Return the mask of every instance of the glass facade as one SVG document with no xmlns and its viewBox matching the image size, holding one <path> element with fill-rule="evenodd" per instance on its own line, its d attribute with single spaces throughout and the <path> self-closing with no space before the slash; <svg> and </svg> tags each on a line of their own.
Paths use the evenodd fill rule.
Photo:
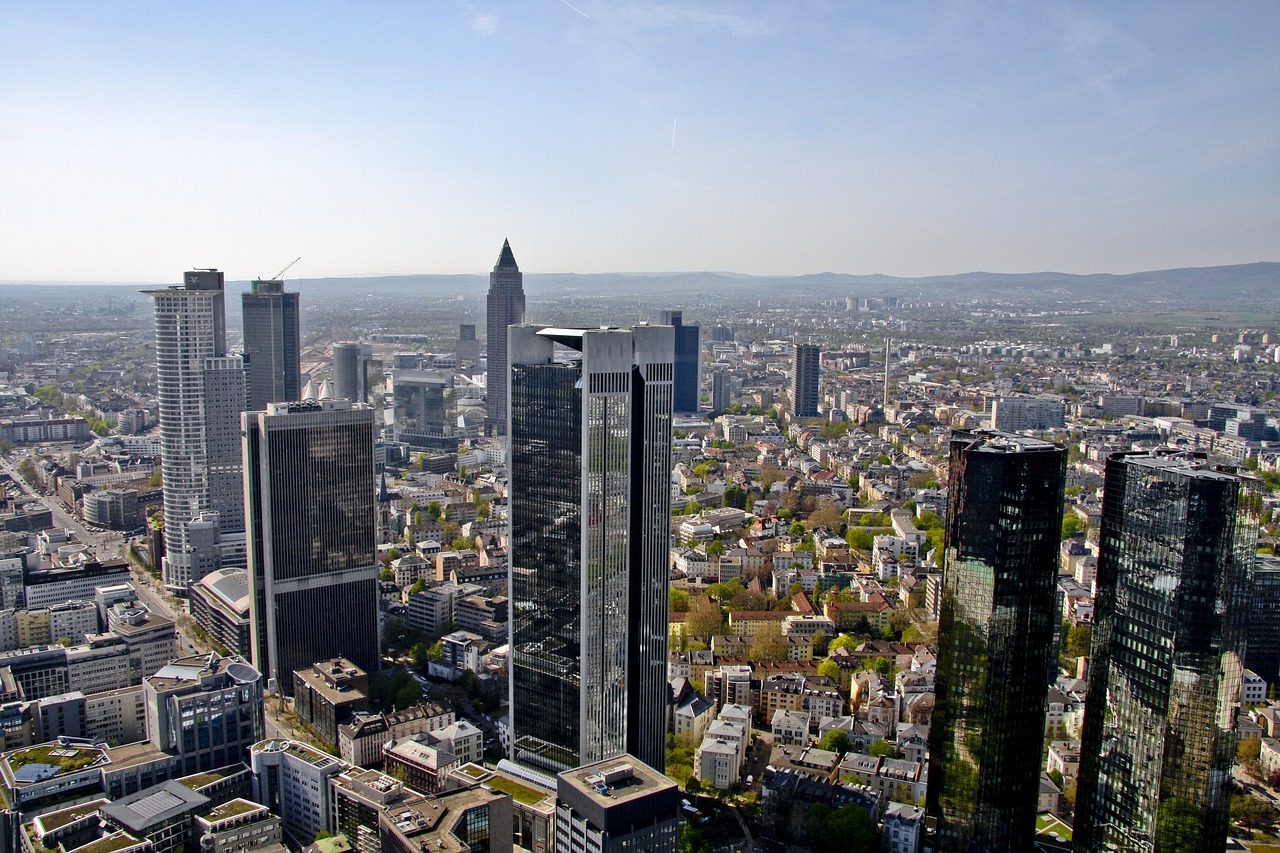
<svg viewBox="0 0 1280 853">
<path fill-rule="evenodd" d="M 300 396 L 300 344 L 299 293 L 284 291 L 284 281 L 270 280 L 256 280 L 251 283 L 251 291 L 242 294 L 243 344 L 246 365 L 247 411 L 264 410 L 268 402 L 297 401 Z"/>
<path fill-rule="evenodd" d="M 292 692 L 292 672 L 333 656 L 345 657 L 367 672 L 379 666 L 373 463 L 373 411 L 341 402 L 321 404 L 311 401 L 269 407 L 268 411 L 245 415 L 245 444 L 247 475 L 251 635 L 254 639 L 253 663 L 287 695 Z"/>
<path fill-rule="evenodd" d="M 582 353 L 580 361 L 552 362 L 554 343 L 532 327 L 512 327 L 513 363 L 510 371 L 512 710 L 514 760 L 557 772 L 625 752 L 661 767 L 664 751 L 667 639 L 667 565 L 670 501 L 672 339 L 670 327 L 638 327 L 636 332 L 551 330 Z"/>
<path fill-rule="evenodd" d="M 796 344 L 794 351 L 794 361 L 792 373 L 792 409 L 794 416 L 802 418 L 817 417 L 819 413 L 819 392 L 820 348 L 815 344 Z"/>
<path fill-rule="evenodd" d="M 1066 449 L 1041 441 L 989 431 L 952 433 L 946 554 L 941 605 L 935 711 L 931 730 L 928 810 L 937 822 L 935 850 L 989 852 L 1031 850 L 1038 802 L 1049 668 L 1056 630 L 1055 594 L 1066 463 Z"/>
<path fill-rule="evenodd" d="M 1075 831 L 1076 850 L 1165 851 L 1220 851 L 1225 847 L 1232 768 L 1237 742 L 1235 715 L 1242 687 L 1242 665 L 1260 502 L 1253 482 L 1196 454 L 1160 451 L 1114 455 L 1107 461 L 1089 690 L 1084 724 Z"/>
<path fill-rule="evenodd" d="M 1245 667 L 1263 678 L 1270 687 L 1280 681 L 1280 559 L 1269 555 L 1258 555 L 1252 574 L 1252 590 L 1250 598 L 1248 628 L 1249 633 L 1245 658 Z"/>
<path fill-rule="evenodd" d="M 508 326 L 524 322 L 526 305 L 522 276 L 508 242 L 504 241 L 500 256 L 491 273 L 489 290 L 487 296 L 487 365 L 486 390 L 487 426 L 495 433 L 505 432 L 507 425 L 508 407 Z"/>
</svg>

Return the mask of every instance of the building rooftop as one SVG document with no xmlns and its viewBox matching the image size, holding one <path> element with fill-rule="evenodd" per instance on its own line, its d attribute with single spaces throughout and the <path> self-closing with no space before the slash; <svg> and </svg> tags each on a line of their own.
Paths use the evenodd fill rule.
<svg viewBox="0 0 1280 853">
<path fill-rule="evenodd" d="M 100 807 L 102 814 L 113 822 L 135 833 L 144 834 L 151 828 L 188 813 L 200 810 L 210 802 L 209 798 L 193 791 L 178 782 L 172 780 L 157 786 L 148 788 Z"/>
<path fill-rule="evenodd" d="M 607 806 L 676 786 L 674 782 L 636 759 L 625 755 L 558 774 L 559 783 L 567 785 L 602 805 Z"/>
</svg>

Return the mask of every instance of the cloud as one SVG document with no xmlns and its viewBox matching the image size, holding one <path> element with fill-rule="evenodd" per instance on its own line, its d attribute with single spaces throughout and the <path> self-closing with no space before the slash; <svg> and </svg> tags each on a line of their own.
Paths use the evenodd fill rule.
<svg viewBox="0 0 1280 853">
<path fill-rule="evenodd" d="M 689 27 L 700 30 L 722 31 L 738 37 L 752 37 L 764 34 L 770 29 L 764 20 L 739 15 L 673 4 L 631 4 L 615 10 L 616 18 L 632 28 L 645 29 L 680 27 Z"/>
<path fill-rule="evenodd" d="M 469 23 L 473 31 L 477 34 L 484 37 L 492 36 L 496 31 L 498 23 L 498 19 L 496 15 L 487 12 L 483 13 L 474 13 L 471 18 Z"/>
</svg>

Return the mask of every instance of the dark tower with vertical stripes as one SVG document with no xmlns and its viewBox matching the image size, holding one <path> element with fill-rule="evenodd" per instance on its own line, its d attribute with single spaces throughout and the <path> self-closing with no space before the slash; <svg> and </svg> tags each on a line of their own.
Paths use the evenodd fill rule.
<svg viewBox="0 0 1280 853">
<path fill-rule="evenodd" d="M 523 289 L 523 276 L 516 262 L 508 241 L 504 240 L 500 256 L 490 275 L 490 286 L 487 297 L 487 332 L 486 427 L 488 434 L 504 434 L 507 427 L 508 387 L 508 326 L 525 323 L 525 295 Z"/>
</svg>

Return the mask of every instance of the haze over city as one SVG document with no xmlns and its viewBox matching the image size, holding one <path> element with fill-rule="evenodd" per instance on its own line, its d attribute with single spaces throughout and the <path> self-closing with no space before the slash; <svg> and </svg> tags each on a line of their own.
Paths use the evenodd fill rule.
<svg viewBox="0 0 1280 853">
<path fill-rule="evenodd" d="M 299 254 L 296 276 L 479 272 L 491 263 L 496 237 L 510 236 L 525 270 L 540 272 L 723 270 L 749 274 L 870 273 L 917 276 L 973 270 L 1115 272 L 1273 260 L 1280 223 L 1279 7 L 1274 4 L 953 4 L 910 7 L 837 3 L 540 3 L 336 4 L 6 3 L 0 11 L 0 74 L 6 82 L 1 117 L 0 225 L 7 237 L 0 278 L 12 281 L 168 282 L 194 266 L 220 266 L 236 279 L 269 274 Z"/>
</svg>

